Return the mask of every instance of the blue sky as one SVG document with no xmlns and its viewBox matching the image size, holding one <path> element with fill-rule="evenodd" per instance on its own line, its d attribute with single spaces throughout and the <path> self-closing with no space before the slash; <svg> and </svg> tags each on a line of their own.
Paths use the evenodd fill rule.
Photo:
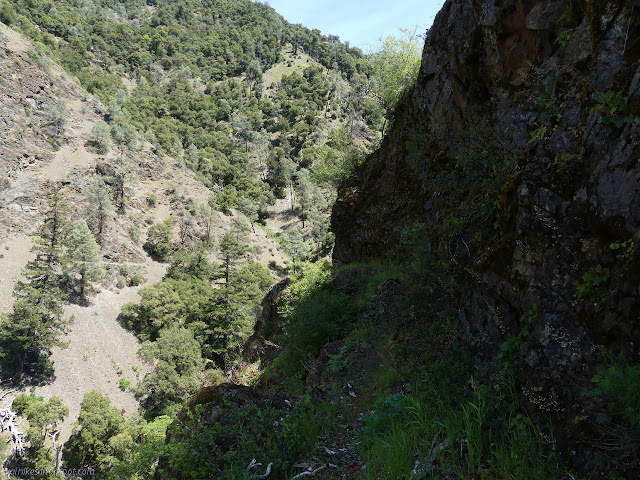
<svg viewBox="0 0 640 480">
<path fill-rule="evenodd" d="M 300 23 L 306 27 L 319 29 L 323 34 L 338 35 L 343 42 L 349 41 L 351 46 L 360 47 L 365 53 L 377 44 L 380 37 L 397 34 L 399 27 L 412 29 L 417 25 L 421 34 L 432 25 L 435 16 L 444 4 L 444 0 L 331 0 L 268 0 L 268 4 L 291 23 Z"/>
</svg>

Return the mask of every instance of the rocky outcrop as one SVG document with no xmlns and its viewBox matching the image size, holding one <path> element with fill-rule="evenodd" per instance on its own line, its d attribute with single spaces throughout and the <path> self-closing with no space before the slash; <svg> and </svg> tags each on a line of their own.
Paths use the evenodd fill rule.
<svg viewBox="0 0 640 480">
<path fill-rule="evenodd" d="M 282 333 L 283 321 L 279 311 L 279 302 L 283 299 L 286 290 L 291 284 L 291 278 L 287 277 L 271 287 L 261 302 L 261 314 L 257 318 L 253 333 L 244 344 L 242 353 L 243 365 L 271 357 L 279 352 L 280 347 L 269 339 L 275 335 Z"/>
<path fill-rule="evenodd" d="M 340 191 L 331 222 L 337 238 L 333 260 L 343 263 L 381 257 L 409 256 L 427 259 L 441 281 L 450 283 L 461 326 L 479 359 L 496 359 L 498 347 L 509 338 L 518 338 L 526 319 L 532 331 L 525 337 L 512 366 L 520 389 L 532 406 L 561 418 L 590 417 L 589 401 L 580 393 L 591 385 L 597 344 L 627 355 L 636 362 L 640 337 L 640 260 L 634 248 L 640 237 L 640 8 L 630 1 L 447 0 L 427 36 L 417 85 L 396 113 L 395 124 L 382 147 Z M 586 428 L 565 423 L 564 447 L 588 436 Z M 568 448 L 574 464 L 586 465 L 576 448 Z"/>
</svg>

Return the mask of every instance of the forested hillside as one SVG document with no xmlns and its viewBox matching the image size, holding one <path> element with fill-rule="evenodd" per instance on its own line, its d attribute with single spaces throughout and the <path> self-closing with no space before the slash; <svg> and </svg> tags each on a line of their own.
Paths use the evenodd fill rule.
<svg viewBox="0 0 640 480">
<path fill-rule="evenodd" d="M 165 446 L 167 426 L 183 419 L 186 400 L 208 385 L 256 383 L 264 371 L 261 359 L 248 354 L 268 287 L 289 275 L 306 276 L 307 262 L 319 262 L 323 276 L 333 244 L 328 218 L 338 185 L 376 148 L 399 100 L 416 78 L 420 46 L 415 35 L 407 33 L 397 44 L 391 38 L 370 58 L 333 36 L 288 23 L 267 5 L 248 1 L 0 1 L 0 41 L 0 108 L 4 125 L 0 155 L 0 203 L 2 290 L 0 333 L 0 427 L 8 443 L 0 448 L 4 476 L 27 478 L 152 478 L 159 460 L 164 454 L 180 455 L 180 445 Z M 293 417 L 278 460 L 268 468 L 272 478 L 287 476 L 295 461 L 308 453 L 313 445 L 297 442 L 297 420 Z M 211 471 L 192 461 L 184 470 L 190 477 L 255 478 L 244 453 L 237 458 L 229 450 L 227 462 Z M 160 466 L 156 475 L 168 476 L 168 469 Z M 270 413 L 258 416 L 273 425 Z M 285 393 L 289 407 L 297 401 Z"/>
<path fill-rule="evenodd" d="M 273 200 L 267 192 L 274 189 L 278 194 L 298 169 L 315 164 L 316 183 L 336 181 L 343 163 L 355 161 L 350 145 L 371 142 L 384 122 L 378 100 L 362 93 L 373 69 L 360 50 L 344 46 L 337 37 L 327 37 L 298 25 L 290 25 L 269 6 L 248 1 L 184 2 L 12 2 L 4 1 L 0 16 L 8 24 L 17 24 L 46 52 L 50 52 L 85 88 L 109 106 L 108 117 L 126 138 L 126 127 L 133 126 L 163 151 L 182 159 L 200 175 L 205 184 L 227 189 L 223 205 L 233 209 L 238 194 L 263 207 Z M 289 66 L 271 75 L 269 69 L 277 64 Z"/>
</svg>

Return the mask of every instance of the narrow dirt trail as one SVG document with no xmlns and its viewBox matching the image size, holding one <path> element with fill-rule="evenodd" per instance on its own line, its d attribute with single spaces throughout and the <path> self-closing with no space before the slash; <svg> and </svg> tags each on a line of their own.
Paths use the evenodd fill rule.
<svg viewBox="0 0 640 480">
<path fill-rule="evenodd" d="M 125 303 L 139 301 L 139 287 L 127 287 L 118 291 L 104 290 L 97 295 L 89 306 L 68 305 L 65 309 L 66 314 L 75 317 L 72 331 L 62 339 L 70 344 L 66 349 L 54 349 L 52 357 L 55 370 L 55 379 L 51 384 L 36 388 L 36 394 L 48 399 L 52 396 L 61 397 L 70 410 L 69 415 L 61 428 L 60 439 L 65 442 L 71 434 L 79 413 L 84 394 L 94 389 L 109 397 L 112 404 L 130 414 L 137 410 L 138 403 L 130 389 L 123 390 L 119 387 L 121 379 L 125 379 L 133 387 L 151 370 L 151 366 L 145 364 L 138 359 L 136 354 L 140 346 L 138 340 L 118 323 L 117 317 Z M 161 281 L 166 269 L 166 265 L 149 260 L 146 264 L 147 285 Z"/>
</svg>

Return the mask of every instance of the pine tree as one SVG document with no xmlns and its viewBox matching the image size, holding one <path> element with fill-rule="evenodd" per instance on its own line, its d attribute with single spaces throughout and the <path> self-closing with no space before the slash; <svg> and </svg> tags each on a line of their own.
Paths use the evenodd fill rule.
<svg viewBox="0 0 640 480">
<path fill-rule="evenodd" d="M 55 346 L 62 347 L 66 346 L 59 338 L 70 326 L 72 319 L 65 319 L 63 313 L 63 303 L 66 296 L 60 287 L 62 267 L 62 244 L 69 226 L 65 218 L 66 207 L 58 190 L 51 195 L 43 224 L 38 231 L 38 236 L 32 249 L 35 254 L 34 259 L 27 263 L 23 271 L 24 281 L 18 281 L 13 289 L 15 299 L 12 312 L 4 316 L 0 325 L 0 358 L 4 363 L 8 363 L 15 367 L 14 385 L 20 385 L 26 367 L 35 373 L 49 374 L 50 366 L 49 358 L 51 348 Z"/>
<path fill-rule="evenodd" d="M 321 211 L 317 209 L 313 209 L 310 213 L 309 217 L 313 224 L 313 226 L 310 233 L 315 242 L 316 242 L 317 250 L 320 250 L 322 244 L 325 240 L 326 236 L 328 232 L 328 216 Z"/>
<path fill-rule="evenodd" d="M 106 184 L 102 178 L 96 178 L 87 188 L 85 192 L 88 204 L 86 211 L 87 222 L 97 236 L 98 244 L 103 245 L 103 235 L 106 229 L 107 224 L 112 217 L 114 209 L 110 189 Z"/>
<path fill-rule="evenodd" d="M 298 229 L 292 229 L 283 236 L 283 245 L 286 251 L 291 257 L 293 261 L 294 273 L 297 271 L 297 262 L 306 260 L 310 252 L 309 245 L 306 243 L 302 234 Z"/>
<path fill-rule="evenodd" d="M 116 206 L 119 213 L 124 213 L 125 209 L 128 192 L 132 183 L 136 180 L 136 176 L 134 172 L 133 160 L 129 157 L 120 156 L 116 160 L 114 166 L 113 164 L 114 174 L 111 183 L 113 187 L 113 194 Z"/>
<path fill-rule="evenodd" d="M 90 133 L 88 142 L 97 154 L 105 154 L 109 151 L 111 144 L 111 133 L 109 125 L 103 121 L 98 121 L 91 130 Z"/>
<path fill-rule="evenodd" d="M 228 288 L 230 281 L 230 272 L 236 260 L 240 258 L 246 251 L 247 245 L 246 233 L 239 231 L 235 232 L 231 231 L 226 233 L 221 237 L 219 245 L 220 251 L 223 261 L 223 267 L 225 282 L 225 287 Z"/>
<path fill-rule="evenodd" d="M 79 278 L 76 283 L 79 287 L 79 292 L 80 298 L 84 298 L 85 292 L 91 282 L 98 281 L 102 279 L 104 275 L 104 268 L 99 264 L 100 258 L 100 248 L 84 220 L 79 220 L 74 223 L 66 239 L 69 260 L 68 271 L 73 274 L 77 274 Z"/>
<path fill-rule="evenodd" d="M 254 223 L 258 218 L 258 206 L 253 202 L 249 199 L 245 197 L 239 197 L 237 204 L 238 211 L 248 218 L 251 224 L 252 231 L 255 233 Z"/>
<path fill-rule="evenodd" d="M 303 229 L 308 215 L 308 211 L 312 205 L 313 199 L 313 190 L 309 170 L 303 168 L 297 172 L 297 187 L 299 202 L 301 209 L 301 216 Z"/>
<path fill-rule="evenodd" d="M 75 431 L 67 443 L 67 448 L 65 454 L 65 465 L 75 468 L 90 466 L 98 469 L 99 473 L 104 474 L 103 469 L 108 465 L 113 464 L 115 460 L 110 443 L 111 439 L 123 430 L 125 422 L 121 410 L 111 405 L 110 399 L 96 390 L 92 390 L 84 395 Z"/>
<path fill-rule="evenodd" d="M 157 361 L 154 371 L 146 375 L 136 394 L 140 396 L 147 395 L 142 404 L 152 418 L 162 414 L 174 414 L 188 397 L 202 387 L 202 379 L 201 374 L 204 364 L 200 345 L 191 330 L 184 328 L 164 328 L 156 341 L 144 343 L 139 352 L 139 357 L 150 363 Z"/>
<path fill-rule="evenodd" d="M 199 206 L 196 213 L 198 223 L 202 229 L 201 236 L 202 241 L 207 245 L 210 245 L 211 241 L 211 235 L 213 227 L 217 225 L 218 221 L 215 209 L 216 205 L 215 200 L 215 195 L 209 198 L 209 202 Z"/>
</svg>

